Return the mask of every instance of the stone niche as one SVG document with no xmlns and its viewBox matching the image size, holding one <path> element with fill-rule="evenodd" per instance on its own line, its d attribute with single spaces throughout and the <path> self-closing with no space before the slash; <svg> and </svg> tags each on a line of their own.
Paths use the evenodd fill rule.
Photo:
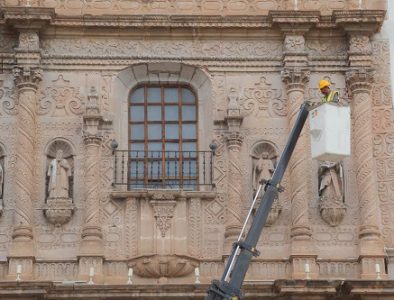
<svg viewBox="0 0 394 300">
<path fill-rule="evenodd" d="M 252 149 L 251 153 L 252 163 L 252 178 L 253 196 L 255 197 L 256 192 L 258 191 L 259 183 L 262 180 L 270 180 L 277 163 L 278 155 L 277 147 L 270 142 L 266 141 L 262 141 L 255 144 Z M 266 222 L 265 226 L 272 226 L 279 216 L 282 210 L 282 206 L 279 200 L 279 197 L 276 197 L 273 202 L 271 209 Z M 264 193 L 264 191 L 261 191 L 256 201 L 253 212 L 257 210 L 259 206 Z"/>
<path fill-rule="evenodd" d="M 188 276 L 199 264 L 199 257 L 195 254 L 201 251 L 195 247 L 202 247 L 202 213 L 203 201 L 209 201 L 215 198 L 216 192 L 207 192 L 172 190 L 142 190 L 140 191 L 114 192 L 110 195 L 114 201 L 126 201 L 126 211 L 128 226 L 130 230 L 130 257 L 128 264 L 139 277 L 161 279 Z"/>
<path fill-rule="evenodd" d="M 73 191 L 73 181 L 74 150 L 68 141 L 60 139 L 57 139 L 49 143 L 46 151 L 46 172 L 45 189 L 46 193 L 45 202 L 44 213 L 49 223 L 56 225 L 62 225 L 70 221 L 74 210 Z"/>
</svg>

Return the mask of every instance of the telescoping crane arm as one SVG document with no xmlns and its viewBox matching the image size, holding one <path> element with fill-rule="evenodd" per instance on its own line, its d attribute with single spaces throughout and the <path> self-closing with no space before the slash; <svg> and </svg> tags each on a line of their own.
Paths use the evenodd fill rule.
<svg viewBox="0 0 394 300">
<path fill-rule="evenodd" d="M 261 182 L 256 194 L 248 215 L 238 239 L 234 244 L 230 255 L 225 267 L 221 280 L 213 280 L 207 294 L 206 300 L 235 300 L 241 298 L 241 287 L 253 256 L 258 256 L 259 252 L 255 248 L 267 219 L 269 213 L 274 200 L 277 195 L 281 190 L 280 183 L 302 130 L 308 116 L 310 105 L 308 102 L 304 102 L 301 107 L 297 118 L 288 140 L 272 176 L 271 180 L 265 182 Z M 244 231 L 254 205 L 263 185 L 265 192 L 246 237 L 245 240 L 241 240 Z"/>
</svg>

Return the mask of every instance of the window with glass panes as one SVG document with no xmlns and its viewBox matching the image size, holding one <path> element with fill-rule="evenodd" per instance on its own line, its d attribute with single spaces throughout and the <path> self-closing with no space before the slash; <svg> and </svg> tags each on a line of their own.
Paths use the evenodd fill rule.
<svg viewBox="0 0 394 300">
<path fill-rule="evenodd" d="M 139 86 L 131 92 L 129 103 L 129 164 L 128 183 L 130 188 L 176 188 L 195 189 L 198 181 L 197 146 L 197 100 L 193 91 L 187 85 L 158 85 L 147 84 Z"/>
</svg>

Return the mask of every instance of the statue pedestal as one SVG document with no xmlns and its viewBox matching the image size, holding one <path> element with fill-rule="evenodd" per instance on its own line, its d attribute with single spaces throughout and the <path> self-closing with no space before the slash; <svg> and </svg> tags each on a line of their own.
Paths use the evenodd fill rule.
<svg viewBox="0 0 394 300">
<path fill-rule="evenodd" d="M 44 209 L 45 216 L 51 224 L 57 225 L 61 225 L 66 223 L 70 220 L 73 213 L 74 207 L 73 202 L 71 198 L 57 197 L 59 198 L 48 198 L 47 203 Z"/>
</svg>

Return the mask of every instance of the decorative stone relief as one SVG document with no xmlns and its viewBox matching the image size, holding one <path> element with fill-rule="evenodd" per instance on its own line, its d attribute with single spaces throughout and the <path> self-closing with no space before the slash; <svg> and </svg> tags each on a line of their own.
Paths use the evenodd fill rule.
<svg viewBox="0 0 394 300">
<path fill-rule="evenodd" d="M 240 104 L 243 112 L 246 116 L 252 114 L 256 117 L 281 117 L 286 116 L 287 112 L 285 99 L 282 96 L 282 90 L 274 85 L 272 78 L 263 75 L 260 79 L 251 86 L 244 88 L 240 97 Z"/>
<path fill-rule="evenodd" d="M 253 57 L 260 58 L 266 58 L 273 54 L 277 55 L 281 55 L 281 42 L 275 39 L 267 41 L 228 41 L 224 40 L 214 41 L 183 41 L 179 42 L 169 41 L 134 41 L 122 40 L 100 39 L 80 39 L 76 40 L 72 39 L 52 39 L 50 40 L 43 40 L 42 45 L 44 53 L 51 56 L 72 56 L 105 57 L 122 56 L 130 58 L 134 56 L 138 53 L 144 53 L 143 57 L 171 57 L 175 58 L 184 57 L 205 57 L 218 59 L 223 58 L 249 58 Z"/>
<path fill-rule="evenodd" d="M 319 201 L 320 213 L 323 220 L 331 226 L 336 226 L 340 224 L 344 217 L 346 212 L 346 207 L 344 204 L 344 182 L 343 169 L 341 163 L 325 162 L 320 164 L 318 175 L 319 179 Z"/>
<path fill-rule="evenodd" d="M 91 1 L 61 0 L 1 0 L 0 3 L 9 5 L 14 4 L 44 7 L 54 7 L 57 13 L 63 14 L 66 12 L 71 15 L 88 14 L 98 14 L 107 13 L 118 14 L 128 12 L 132 14 L 169 14 L 175 10 L 185 14 L 205 14 L 214 13 L 219 10 L 229 14 L 253 14 L 265 12 L 266 13 L 270 10 L 284 9 L 288 8 L 288 0 L 254 0 L 247 2 L 241 0 L 231 1 L 218 0 L 208 1 L 201 1 L 195 0 L 178 2 L 176 1 L 151 1 L 137 0 L 133 1 L 119 0 L 99 0 Z"/>
<path fill-rule="evenodd" d="M 44 90 L 41 90 L 41 96 L 38 101 L 37 113 L 40 115 L 58 116 L 80 115 L 83 113 L 83 109 L 84 103 L 83 98 L 80 94 L 80 88 L 73 87 L 69 80 L 64 79 L 63 75 L 59 74 L 57 79 L 52 81 L 52 84 Z"/>
<path fill-rule="evenodd" d="M 290 52 L 304 52 L 305 46 L 305 38 L 301 35 L 286 35 L 284 43 L 284 50 Z"/>
<path fill-rule="evenodd" d="M 372 45 L 371 47 L 370 38 L 366 35 L 351 35 L 349 42 L 349 51 L 350 53 L 359 54 L 371 54 L 372 50 Z"/>
<path fill-rule="evenodd" d="M 176 203 L 175 201 L 171 200 L 153 200 L 149 202 L 152 206 L 154 211 L 154 215 L 156 222 L 156 224 L 161 233 L 161 235 L 164 239 L 168 230 L 171 226 L 171 221 L 174 215 L 174 211 Z"/>
<path fill-rule="evenodd" d="M 4 80 L 0 80 L 0 100 L 2 103 L 2 109 L 6 114 L 11 115 L 16 115 L 18 111 L 18 101 L 16 93 L 14 89 L 10 87 L 4 86 Z M 1 112 L 0 110 L 0 114 L 1 116 Z"/>
<path fill-rule="evenodd" d="M 39 40 L 38 33 L 33 31 L 23 31 L 19 33 L 19 39 L 18 50 L 36 51 L 39 50 Z"/>
<path fill-rule="evenodd" d="M 170 255 L 154 255 L 150 256 L 145 256 L 142 258 L 138 258 L 129 263 L 129 266 L 133 268 L 134 272 L 138 275 L 142 277 L 154 278 L 171 277 L 181 277 L 192 273 L 199 264 L 197 260 L 186 256 Z"/>
<path fill-rule="evenodd" d="M 321 37 L 317 38 L 307 38 L 305 46 L 309 56 L 314 57 L 322 57 L 322 56 L 326 57 L 330 56 L 337 57 L 343 56 L 344 58 L 347 54 L 347 46 L 345 41 L 341 39 L 331 39 L 333 38 L 325 39 Z"/>
</svg>

